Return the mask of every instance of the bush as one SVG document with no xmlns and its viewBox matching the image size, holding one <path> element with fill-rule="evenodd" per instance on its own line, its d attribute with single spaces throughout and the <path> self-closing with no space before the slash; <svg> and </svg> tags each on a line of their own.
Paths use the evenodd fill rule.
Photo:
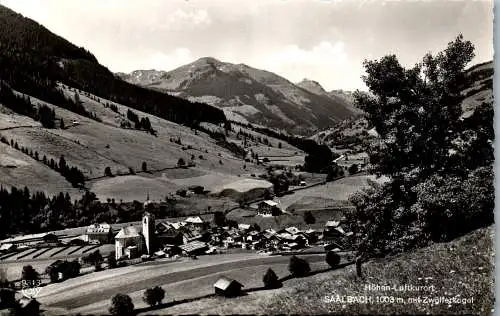
<svg viewBox="0 0 500 316">
<path fill-rule="evenodd" d="M 104 172 L 105 176 L 110 177 L 114 176 L 113 175 L 110 167 L 108 167 L 110 166 L 106 167 Z"/>
<path fill-rule="evenodd" d="M 359 169 L 358 171 L 358 165 L 356 164 L 352 164 L 354 165 L 349 166 L 348 171 L 350 175 L 352 175 L 358 173 Z"/>
<path fill-rule="evenodd" d="M 111 306 L 109 309 L 110 314 L 112 315 L 121 316 L 126 316 L 133 315 L 134 313 L 134 305 L 131 299 L 128 295 L 122 294 L 119 293 L 114 296 L 111 301 Z"/>
<path fill-rule="evenodd" d="M 309 225 L 312 224 L 314 224 L 316 220 L 315 219 L 315 218 L 311 212 L 312 211 L 306 211 L 304 214 L 304 222 Z"/>
<path fill-rule="evenodd" d="M 181 168 L 184 167 L 185 167 L 186 163 L 184 159 L 183 158 L 179 158 L 177 164 L 177 166 Z"/>
<path fill-rule="evenodd" d="M 147 304 L 151 306 L 153 306 L 161 303 L 165 297 L 165 292 L 162 287 L 157 286 L 156 287 L 147 289 L 144 292 L 143 297 L 143 301 Z"/>
<path fill-rule="evenodd" d="M 37 271 L 30 265 L 25 265 L 27 266 L 23 266 L 22 274 L 21 278 L 23 279 L 21 280 L 33 282 L 39 279 L 39 275 Z"/>
<path fill-rule="evenodd" d="M 293 277 L 303 277 L 308 276 L 311 270 L 309 264 L 305 259 L 299 258 L 295 256 L 292 256 L 289 263 L 288 268 L 289 271 Z"/>
<path fill-rule="evenodd" d="M 263 278 L 263 282 L 266 289 L 274 289 L 279 288 L 282 286 L 282 282 L 281 281 L 276 274 L 271 268 L 269 268 Z"/>
<path fill-rule="evenodd" d="M 333 251 L 329 251 L 326 255 L 326 261 L 329 266 L 333 268 L 334 267 L 335 267 L 340 263 L 341 257 L 337 253 Z"/>
<path fill-rule="evenodd" d="M 109 253 L 107 257 L 108 268 L 111 269 L 113 269 L 117 267 L 116 256 L 115 252 L 114 251 L 110 253 Z"/>
</svg>

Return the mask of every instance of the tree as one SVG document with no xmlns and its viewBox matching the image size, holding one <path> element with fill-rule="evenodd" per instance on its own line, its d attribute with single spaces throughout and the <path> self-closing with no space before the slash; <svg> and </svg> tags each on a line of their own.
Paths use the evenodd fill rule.
<svg viewBox="0 0 500 316">
<path fill-rule="evenodd" d="M 109 309 L 110 314 L 116 316 L 130 316 L 134 314 L 134 305 L 130 297 L 127 295 L 119 293 L 114 296 L 111 301 L 111 306 Z"/>
<path fill-rule="evenodd" d="M 365 61 L 364 65 L 366 72 L 364 79 L 370 94 L 355 93 L 356 105 L 365 112 L 370 125 L 374 126 L 380 138 L 378 142 L 370 143 L 368 149 L 373 173 L 386 176 L 391 180 L 378 187 L 367 188 L 351 197 L 355 210 L 347 216 L 350 230 L 354 232 L 353 241 L 360 254 L 374 256 L 405 251 L 426 245 L 432 241 L 447 241 L 471 230 L 493 222 L 493 175 L 491 166 L 493 161 L 493 103 L 482 103 L 470 118 L 462 117 L 463 90 L 471 86 L 474 81 L 473 71 L 464 69 L 474 56 L 474 46 L 460 35 L 455 40 L 449 43 L 445 50 L 435 55 L 427 54 L 419 64 L 407 69 L 402 66 L 395 55 L 390 55 L 374 61 Z"/>
<path fill-rule="evenodd" d="M 107 257 L 108 268 L 111 269 L 113 269 L 117 267 L 116 257 L 116 253 L 113 251 L 109 253 Z"/>
<path fill-rule="evenodd" d="M 311 270 L 308 262 L 304 259 L 294 256 L 293 255 L 290 259 L 288 267 L 289 272 L 290 272 L 293 277 L 303 277 L 308 276 Z"/>
<path fill-rule="evenodd" d="M 65 124 L 63 118 L 61 118 L 60 121 L 60 128 L 63 129 L 65 128 Z"/>
<path fill-rule="evenodd" d="M 339 264 L 341 259 L 339 255 L 336 252 L 332 251 L 328 251 L 326 255 L 326 261 L 329 266 L 333 268 L 334 267 L 335 267 Z"/>
<path fill-rule="evenodd" d="M 165 292 L 162 287 L 156 286 L 154 288 L 150 288 L 145 290 L 143 296 L 143 301 L 147 304 L 151 306 L 158 305 L 156 304 L 161 304 L 165 296 Z"/>
<path fill-rule="evenodd" d="M 358 171 L 358 166 L 357 164 L 353 164 L 348 167 L 348 171 L 350 175 L 356 174 Z"/>
<path fill-rule="evenodd" d="M 226 221 L 226 218 L 223 212 L 220 211 L 216 211 L 213 216 L 215 225 L 220 227 L 225 225 Z"/>
<path fill-rule="evenodd" d="M 144 160 L 144 162 L 142 162 L 142 164 L 141 168 L 143 172 L 147 172 L 148 168 L 147 170 L 147 164 Z"/>
<path fill-rule="evenodd" d="M 27 266 L 23 266 L 22 273 L 22 280 L 30 282 L 33 282 L 39 279 L 39 275 L 37 271 L 30 265 L 25 265 Z"/>
<path fill-rule="evenodd" d="M 113 175 L 110 167 L 108 166 L 106 167 L 104 172 L 105 176 L 110 177 L 114 176 Z"/>
<path fill-rule="evenodd" d="M 183 158 L 179 158 L 177 164 L 177 166 L 181 168 L 185 166 L 186 164 Z"/>
<path fill-rule="evenodd" d="M 311 211 L 306 211 L 304 214 L 304 222 L 309 225 L 313 224 L 317 221 L 316 220 Z"/>
<path fill-rule="evenodd" d="M 263 282 L 266 289 L 274 289 L 279 288 L 282 286 L 282 282 L 281 281 L 276 274 L 271 268 L 269 268 L 263 278 Z"/>
</svg>

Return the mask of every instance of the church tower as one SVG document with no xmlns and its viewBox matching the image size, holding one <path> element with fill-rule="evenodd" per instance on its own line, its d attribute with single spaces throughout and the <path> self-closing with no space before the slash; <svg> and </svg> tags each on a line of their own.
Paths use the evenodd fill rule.
<svg viewBox="0 0 500 316">
<path fill-rule="evenodd" d="M 148 255 L 152 255 L 154 251 L 153 247 L 154 243 L 155 229 L 155 219 L 154 215 L 146 211 L 143 217 L 142 224 L 143 227 L 142 230 L 143 237 L 144 236 L 146 248 L 146 252 Z"/>
</svg>

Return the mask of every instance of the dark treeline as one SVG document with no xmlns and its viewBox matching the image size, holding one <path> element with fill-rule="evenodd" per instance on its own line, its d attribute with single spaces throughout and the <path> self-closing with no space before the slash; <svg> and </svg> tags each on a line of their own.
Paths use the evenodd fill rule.
<svg viewBox="0 0 500 316">
<path fill-rule="evenodd" d="M 56 87 L 58 81 L 112 101 L 146 112 L 150 113 L 165 119 L 190 126 L 196 121 L 207 121 L 215 123 L 220 123 L 226 120 L 222 110 L 205 104 L 190 102 L 173 96 L 139 87 L 125 82 L 117 78 L 106 68 L 98 64 L 96 58 L 86 50 L 75 46 L 64 39 L 52 33 L 39 24 L 16 13 L 4 6 L 0 6 L 0 25 L 9 31 L 0 33 L 0 77 L 11 85 L 13 89 L 38 98 L 50 103 L 90 117 L 81 104 L 65 97 L 61 90 Z"/>
<path fill-rule="evenodd" d="M 28 96 L 24 96 L 16 95 L 9 85 L 3 81 L 0 80 L 0 103 L 4 106 L 8 108 L 18 114 L 27 116 L 41 122 L 44 127 L 49 128 L 55 128 L 55 120 L 56 118 L 54 109 L 52 109 L 45 105 L 40 105 L 38 108 L 38 112 L 33 106 Z"/>
<path fill-rule="evenodd" d="M 0 228 L 0 239 L 6 238 L 12 235 L 34 233 L 88 225 L 98 222 L 116 223 L 136 221 L 140 221 L 144 210 L 143 204 L 137 201 L 130 203 L 116 203 L 113 199 L 106 203 L 101 203 L 93 192 L 87 192 L 79 199 L 72 201 L 68 193 L 63 193 L 50 197 L 42 192 L 31 192 L 26 186 L 23 190 L 12 186 L 10 191 L 0 186 Z M 158 217 L 174 216 L 174 204 L 170 202 L 148 210 Z"/>
<path fill-rule="evenodd" d="M 230 123 L 246 127 L 261 134 L 281 140 L 303 151 L 307 154 L 304 165 L 305 170 L 309 172 L 326 172 L 327 168 L 331 165 L 333 159 L 337 158 L 339 155 L 334 154 L 327 145 L 320 145 L 314 141 L 315 140 L 295 136 L 280 132 L 264 127 L 258 127 L 249 123 L 245 124 L 233 121 Z"/>
</svg>

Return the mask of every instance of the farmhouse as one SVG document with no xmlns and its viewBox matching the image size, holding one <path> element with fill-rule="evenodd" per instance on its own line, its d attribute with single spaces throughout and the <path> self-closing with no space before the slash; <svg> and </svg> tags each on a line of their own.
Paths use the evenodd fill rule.
<svg viewBox="0 0 500 316">
<path fill-rule="evenodd" d="M 195 241 L 179 246 L 183 253 L 190 256 L 192 255 L 196 255 L 203 254 L 209 249 L 206 243 L 198 241 Z"/>
<path fill-rule="evenodd" d="M 97 243 L 105 244 L 112 243 L 113 237 L 113 232 L 110 225 L 105 223 L 101 223 L 103 224 L 93 224 L 88 227 L 86 231 L 87 241 L 90 243 L 99 242 Z"/>
<path fill-rule="evenodd" d="M 272 215 L 281 213 L 281 211 L 278 206 L 278 203 L 274 201 L 270 200 L 266 200 L 261 202 L 258 204 L 258 214 L 264 216 L 270 216 Z"/>
<path fill-rule="evenodd" d="M 189 229 L 196 230 L 202 230 L 206 225 L 206 223 L 198 216 L 194 217 L 189 217 L 186 219 L 184 221 Z"/>
<path fill-rule="evenodd" d="M 237 296 L 241 294 L 241 289 L 243 286 L 242 284 L 236 281 L 223 276 L 216 281 L 214 285 L 215 293 L 215 294 L 227 297 L 233 297 Z"/>
</svg>

